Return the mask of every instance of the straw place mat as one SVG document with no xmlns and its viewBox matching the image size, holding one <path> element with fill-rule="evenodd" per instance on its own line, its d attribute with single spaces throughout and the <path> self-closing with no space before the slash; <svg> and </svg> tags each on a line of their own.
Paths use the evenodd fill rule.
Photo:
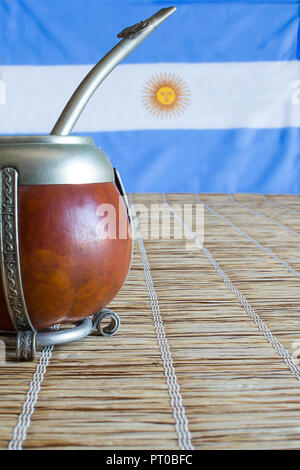
<svg viewBox="0 0 300 470">
<path fill-rule="evenodd" d="M 94 334 L 76 343 L 56 347 L 52 353 L 23 444 L 23 449 L 168 449 L 189 448 L 189 432 L 194 449 L 300 449 L 300 407 L 299 403 L 300 381 L 258 327 L 195 241 L 183 239 L 150 239 L 143 236 L 139 243 L 135 240 L 134 257 L 130 274 L 127 281 L 109 307 L 120 315 L 121 327 L 117 335 L 109 339 Z M 211 210 L 205 207 L 205 247 L 218 265 L 297 365 L 296 348 L 299 341 L 300 278 L 269 254 L 268 249 L 296 272 L 300 272 L 300 198 L 286 195 L 271 195 L 264 199 L 261 195 L 238 194 L 232 199 L 226 194 L 199 194 L 200 198 Z M 0 447 L 6 450 L 13 436 L 40 354 L 34 363 L 16 363 L 12 352 L 0 369 Z M 140 205 L 163 204 L 163 196 L 159 194 L 136 194 L 131 197 L 136 206 Z M 168 194 L 165 198 L 169 204 L 198 204 L 195 194 Z M 145 221 L 141 214 L 139 219 L 141 230 Z M 186 225 L 192 225 L 192 220 L 183 219 Z M 228 224 L 227 219 L 244 233 Z M 258 245 L 242 234 L 247 233 Z"/>
</svg>

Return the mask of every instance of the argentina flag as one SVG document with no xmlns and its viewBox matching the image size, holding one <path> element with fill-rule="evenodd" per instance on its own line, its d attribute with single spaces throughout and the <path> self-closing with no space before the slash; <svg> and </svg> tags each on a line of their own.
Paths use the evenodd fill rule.
<svg viewBox="0 0 300 470">
<path fill-rule="evenodd" d="M 126 27 L 151 16 L 157 9 L 174 5 L 178 11 L 146 40 L 116 68 L 102 84 L 82 114 L 74 130 L 76 134 L 92 136 L 97 144 L 107 153 L 122 176 L 126 189 L 131 192 L 233 192 L 300 193 L 300 77 L 299 58 L 300 52 L 299 1 L 267 0 L 224 1 L 180 0 L 171 2 L 144 0 L 54 0 L 47 2 L 32 0 L 0 0 L 0 134 L 48 134 L 70 96 L 92 66 L 116 44 L 118 33 Z"/>
</svg>

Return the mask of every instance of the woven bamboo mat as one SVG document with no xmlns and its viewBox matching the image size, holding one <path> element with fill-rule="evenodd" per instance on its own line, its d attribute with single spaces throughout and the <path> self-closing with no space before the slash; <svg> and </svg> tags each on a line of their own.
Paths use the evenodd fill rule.
<svg viewBox="0 0 300 470">
<path fill-rule="evenodd" d="M 194 447 L 198 449 L 300 449 L 300 383 L 266 339 L 196 245 L 183 239 L 153 240 L 144 238 L 144 243 L 156 292 Z M 110 339 L 95 335 L 75 343 L 55 348 L 46 373 L 24 445 L 24 449 L 178 449 L 178 440 L 160 350 L 158 345 L 139 247 L 135 242 L 134 258 L 131 272 L 125 285 L 109 307 L 120 314 L 122 324 L 119 333 Z M 296 341 L 300 342 L 300 279 L 222 220 L 205 209 L 205 246 L 234 284 L 243 294 L 271 331 L 292 356 Z M 300 198 L 284 195 L 268 196 L 269 204 L 260 195 L 238 194 L 235 198 L 268 218 L 260 216 L 235 203 L 223 194 L 201 194 L 200 199 L 296 269 L 300 271 L 300 239 L 295 234 L 280 227 L 277 222 L 300 234 Z M 0 447 L 5 449 L 11 439 L 39 358 L 33 363 L 15 363 L 12 354 L 0 370 Z M 133 196 L 133 202 L 141 204 L 162 203 L 161 195 L 138 194 Z M 169 203 L 196 203 L 195 194 L 173 194 L 166 197 Z"/>
</svg>

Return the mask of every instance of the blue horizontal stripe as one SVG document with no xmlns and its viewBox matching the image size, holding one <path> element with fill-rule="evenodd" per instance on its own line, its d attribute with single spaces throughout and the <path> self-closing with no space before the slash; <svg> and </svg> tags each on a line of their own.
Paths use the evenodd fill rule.
<svg viewBox="0 0 300 470">
<path fill-rule="evenodd" d="M 0 0 L 0 65 L 25 65 L 91 64 L 98 61 L 116 42 L 116 34 L 125 27 L 149 16 L 159 8 L 171 4 L 178 6 L 178 11 L 126 59 L 126 63 L 165 62 L 216 62 L 294 60 L 300 55 L 297 40 L 299 32 L 299 1 L 216 1 L 210 2 L 176 1 L 168 2 L 145 0 L 128 1 L 86 0 L 51 0 L 51 2 L 31 0 Z"/>
<path fill-rule="evenodd" d="M 103 148 L 119 171 L 128 192 L 247 192 L 270 193 L 300 193 L 300 128 L 285 128 L 283 129 L 252 129 L 193 131 L 189 130 L 161 131 L 108 132 L 91 134 L 97 144 Z"/>
<path fill-rule="evenodd" d="M 238 4 L 236 3 L 245 4 L 280 4 L 299 4 L 299 0 L 177 0 L 173 1 L 159 0 L 127 0 L 127 4 L 136 4 L 134 5 L 147 4 L 159 5 L 162 7 L 173 5 L 187 5 L 219 3 L 233 3 Z M 111 0 L 111 3 L 116 3 L 120 0 Z"/>
</svg>

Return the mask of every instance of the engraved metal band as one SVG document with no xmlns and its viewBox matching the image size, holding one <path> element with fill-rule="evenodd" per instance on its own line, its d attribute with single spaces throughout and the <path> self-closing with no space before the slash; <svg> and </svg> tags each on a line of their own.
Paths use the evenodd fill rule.
<svg viewBox="0 0 300 470">
<path fill-rule="evenodd" d="M 17 343 L 17 355 L 19 359 L 28 360 L 32 359 L 35 349 L 35 337 L 36 333 L 27 311 L 22 284 L 19 250 L 18 227 L 18 173 L 14 168 L 8 167 L 0 170 L 0 208 L 1 212 L 0 223 L 0 253 L 2 284 L 8 311 L 14 327 L 18 334 Z"/>
<path fill-rule="evenodd" d="M 34 331 L 28 330 L 21 330 L 17 332 L 16 351 L 17 360 L 30 361 L 34 359 L 36 351 L 36 341 L 37 335 Z"/>
</svg>

